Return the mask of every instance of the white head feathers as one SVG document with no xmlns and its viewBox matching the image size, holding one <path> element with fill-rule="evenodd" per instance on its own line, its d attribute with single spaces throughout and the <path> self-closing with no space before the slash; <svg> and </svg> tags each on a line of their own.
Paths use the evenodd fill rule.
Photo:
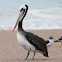
<svg viewBox="0 0 62 62">
<path fill-rule="evenodd" d="M 26 9 L 26 6 L 25 5 L 21 5 L 19 9 L 20 11 L 22 8 Z"/>
</svg>

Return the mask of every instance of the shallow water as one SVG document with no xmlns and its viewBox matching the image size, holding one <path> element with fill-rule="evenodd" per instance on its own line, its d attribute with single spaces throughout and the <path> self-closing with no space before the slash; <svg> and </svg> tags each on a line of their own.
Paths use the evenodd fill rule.
<svg viewBox="0 0 62 62">
<path fill-rule="evenodd" d="M 61 29 L 62 27 L 62 0 L 0 0 L 0 30 L 3 30 L 1 29 L 5 30 L 9 30 L 13 29 L 14 26 L 16 22 L 16 20 L 19 12 L 19 8 L 22 4 L 26 4 L 30 7 L 29 8 L 28 12 L 23 22 L 23 28 L 27 30 L 28 29 L 35 29 L 33 30 L 38 29 Z"/>
</svg>

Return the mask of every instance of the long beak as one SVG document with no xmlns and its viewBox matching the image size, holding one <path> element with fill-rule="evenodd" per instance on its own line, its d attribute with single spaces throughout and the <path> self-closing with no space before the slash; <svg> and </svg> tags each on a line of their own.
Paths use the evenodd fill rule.
<svg viewBox="0 0 62 62">
<path fill-rule="evenodd" d="M 22 12 L 20 10 L 19 15 L 17 19 L 16 23 L 12 31 L 14 31 L 18 23 L 18 21 Z"/>
<path fill-rule="evenodd" d="M 53 41 L 56 42 L 60 42 L 57 40 Z"/>
</svg>

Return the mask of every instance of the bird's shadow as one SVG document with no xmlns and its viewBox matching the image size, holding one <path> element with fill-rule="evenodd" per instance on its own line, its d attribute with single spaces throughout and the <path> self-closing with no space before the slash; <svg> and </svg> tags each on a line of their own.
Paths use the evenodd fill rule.
<svg viewBox="0 0 62 62">
<path fill-rule="evenodd" d="M 33 59 L 36 60 L 50 60 L 48 59 Z"/>
<path fill-rule="evenodd" d="M 40 59 L 42 58 L 38 59 L 36 58 L 33 60 L 24 60 L 12 59 L 8 60 L 8 62 L 10 61 L 13 62 L 21 62 L 19 61 L 23 62 L 28 61 L 26 62 L 30 61 L 28 62 L 35 61 L 40 61 L 38 62 L 42 61 L 46 61 L 55 60 L 51 58 L 44 58 Z"/>
<path fill-rule="evenodd" d="M 53 60 L 49 58 L 48 60 L 48 58 L 44 59 L 46 58 L 40 59 L 35 58 L 34 60 L 23 60 L 26 61 L 44 61 Z M 23 61 L 22 59 L 21 61 Z"/>
<path fill-rule="evenodd" d="M 51 61 L 49 60 L 55 60 L 50 58 L 49 58 L 37 59 L 36 58 L 32 61 L 49 61 L 47 60 Z"/>
</svg>

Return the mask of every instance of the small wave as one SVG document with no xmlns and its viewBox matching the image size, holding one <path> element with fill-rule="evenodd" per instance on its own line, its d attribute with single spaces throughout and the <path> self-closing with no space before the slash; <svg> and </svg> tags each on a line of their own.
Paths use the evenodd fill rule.
<svg viewBox="0 0 62 62">
<path fill-rule="evenodd" d="M 47 8 L 43 9 L 31 9 L 29 10 L 27 15 L 23 22 L 24 22 L 23 25 L 24 29 L 28 30 L 29 29 L 35 29 L 33 30 L 38 29 L 38 30 L 41 29 L 61 29 L 62 27 L 62 8 Z M 0 22 L 0 30 L 12 30 L 16 21 L 17 17 L 16 15 L 17 15 L 17 12 L 15 16 L 14 14 L 10 14 L 9 12 L 10 16 L 11 17 L 7 16 L 4 16 L 0 18 L 1 22 L 0 20 L 1 24 Z M 7 15 L 7 13 L 5 14 L 6 15 Z M 16 18 L 16 19 L 15 20 L 15 18 Z M 4 21 L 4 19 L 5 19 L 5 20 Z"/>
<path fill-rule="evenodd" d="M 49 8 L 45 9 L 32 9 L 28 11 L 28 14 L 32 14 L 34 16 L 41 17 L 45 17 L 43 18 L 48 17 L 53 17 L 58 16 L 62 16 L 62 8 Z"/>
</svg>

